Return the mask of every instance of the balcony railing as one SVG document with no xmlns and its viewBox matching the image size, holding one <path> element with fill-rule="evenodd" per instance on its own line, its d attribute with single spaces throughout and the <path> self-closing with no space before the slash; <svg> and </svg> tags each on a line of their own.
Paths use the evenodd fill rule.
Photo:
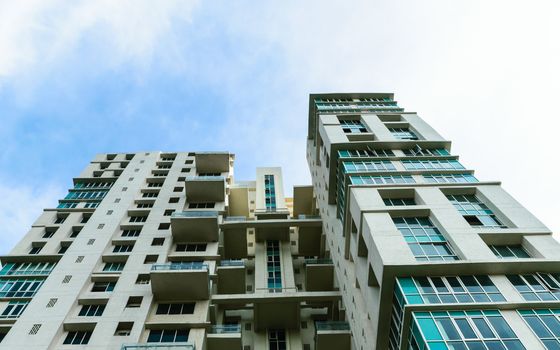
<svg viewBox="0 0 560 350">
<path fill-rule="evenodd" d="M 311 265 L 328 264 L 333 264 L 333 263 L 332 259 L 306 259 L 304 264 Z"/>
<path fill-rule="evenodd" d="M 157 264 L 153 264 L 151 270 L 154 271 L 158 271 L 181 270 L 208 270 L 208 264 L 197 262 L 172 262 L 174 263 Z"/>
<path fill-rule="evenodd" d="M 221 175 L 204 175 L 202 176 L 196 175 L 192 176 L 187 177 L 186 181 L 219 181 L 217 180 L 225 181 L 226 177 Z"/>
<path fill-rule="evenodd" d="M 306 219 L 321 219 L 321 216 L 319 215 L 309 215 L 301 214 L 299 215 L 298 215 L 297 219 L 303 220 Z"/>
<path fill-rule="evenodd" d="M 215 325 L 211 326 L 209 333 L 214 334 L 220 334 L 237 333 L 241 333 L 241 326 L 238 324 L 234 324 L 230 325 Z"/>
<path fill-rule="evenodd" d="M 216 211 L 206 211 L 199 210 L 195 211 L 188 211 L 176 212 L 172 213 L 171 217 L 174 218 L 186 218 L 207 217 L 218 217 L 218 212 Z"/>
<path fill-rule="evenodd" d="M 248 219 L 247 217 L 243 216 L 229 216 L 224 218 L 224 221 L 247 221 Z"/>
<path fill-rule="evenodd" d="M 120 350 L 196 350 L 194 344 L 186 343 L 148 343 L 144 344 L 123 344 Z"/>
<path fill-rule="evenodd" d="M 242 260 L 223 260 L 220 262 L 220 266 L 232 266 L 241 267 L 245 265 L 245 262 Z"/>
<path fill-rule="evenodd" d="M 342 330 L 350 330 L 350 326 L 348 322 L 342 321 L 318 321 L 315 323 L 315 327 L 317 331 Z"/>
</svg>

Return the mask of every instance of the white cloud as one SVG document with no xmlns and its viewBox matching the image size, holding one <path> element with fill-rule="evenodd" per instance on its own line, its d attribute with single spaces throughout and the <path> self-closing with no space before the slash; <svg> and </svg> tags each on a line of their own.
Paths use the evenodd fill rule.
<svg viewBox="0 0 560 350">
<path fill-rule="evenodd" d="M 58 204 L 57 199 L 61 198 L 63 194 L 63 190 L 57 186 L 45 184 L 41 184 L 40 188 L 33 188 L 26 186 L 9 186 L 4 182 L 0 182 L 0 214 L 0 226 L 2 230 L 0 234 L 0 254 L 7 254 L 31 227 L 32 223 L 37 219 L 42 212 L 44 208 L 53 208 Z"/>
<path fill-rule="evenodd" d="M 52 65 L 60 65 L 65 55 L 79 48 L 87 35 L 89 40 L 97 40 L 101 50 L 97 53 L 110 59 L 104 63 L 109 66 L 125 63 L 132 63 L 142 65 L 148 64 L 153 57 L 157 48 L 162 42 L 167 45 L 167 50 L 173 50 L 173 39 L 176 39 L 173 24 L 182 21 L 189 22 L 198 1 L 163 0 L 155 2 L 147 0 L 124 0 L 120 1 L 102 0 L 91 1 L 47 0 L 11 1 L 0 1 L 0 78 L 12 77 L 32 71 L 48 69 Z"/>
</svg>

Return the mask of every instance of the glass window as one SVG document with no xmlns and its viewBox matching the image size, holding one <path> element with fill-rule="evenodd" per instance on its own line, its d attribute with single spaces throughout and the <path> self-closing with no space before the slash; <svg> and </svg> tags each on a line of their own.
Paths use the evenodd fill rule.
<svg viewBox="0 0 560 350">
<path fill-rule="evenodd" d="M 412 313 L 410 336 L 408 340 L 409 349 L 456 349 L 466 350 L 525 349 L 515 334 L 503 318 L 498 310 L 470 310 L 468 311 L 460 311 L 416 312 Z"/>
<path fill-rule="evenodd" d="M 507 275 L 507 277 L 524 299 L 528 301 L 547 301 L 560 300 L 560 274 L 556 274 L 536 273 L 538 274 L 516 275 Z"/>
<path fill-rule="evenodd" d="M 417 140 L 419 139 L 417 135 L 408 128 L 389 128 L 389 130 L 393 136 L 394 137 L 401 140 Z"/>
<path fill-rule="evenodd" d="M 340 124 L 345 134 L 346 133 L 367 133 L 368 131 L 364 125 L 358 120 L 340 120 Z"/>
<path fill-rule="evenodd" d="M 168 329 L 164 330 L 150 330 L 150 332 L 147 341 L 149 343 L 155 343 L 178 342 L 187 342 L 189 333 L 189 329 Z"/>
<path fill-rule="evenodd" d="M 397 228 L 401 233 L 408 244 L 417 261 L 432 261 L 459 260 L 448 243 L 445 238 L 427 217 L 409 217 L 405 218 L 392 218 Z"/>
<path fill-rule="evenodd" d="M 462 165 L 456 160 L 403 160 L 402 162 L 404 167 L 408 170 L 461 170 L 466 168 Z"/>
<path fill-rule="evenodd" d="M 394 156 L 393 150 L 383 149 L 365 149 L 363 150 L 338 150 L 338 154 L 340 158 L 359 158 L 380 157 L 390 157 Z"/>
<path fill-rule="evenodd" d="M 495 228 L 505 228 L 506 226 L 501 223 L 490 209 L 474 195 L 446 195 L 448 199 L 471 226 L 479 226 Z"/>
<path fill-rule="evenodd" d="M 68 332 L 63 344 L 71 344 L 73 345 L 88 344 L 90 338 L 92 333 L 92 331 L 71 331 L 69 332 Z"/>
<path fill-rule="evenodd" d="M 399 206 L 416 205 L 414 198 L 384 198 L 383 200 L 385 205 L 390 206 Z"/>
<path fill-rule="evenodd" d="M 532 258 L 521 245 L 490 245 L 489 247 L 496 256 L 500 258 Z"/>
<path fill-rule="evenodd" d="M 361 161 L 343 162 L 344 173 L 362 172 L 383 171 L 392 171 L 396 169 L 394 165 L 390 161 L 384 160 L 377 161 Z"/>
<path fill-rule="evenodd" d="M 475 183 L 479 181 L 471 174 L 427 174 L 423 175 L 426 182 L 431 183 Z"/>
</svg>

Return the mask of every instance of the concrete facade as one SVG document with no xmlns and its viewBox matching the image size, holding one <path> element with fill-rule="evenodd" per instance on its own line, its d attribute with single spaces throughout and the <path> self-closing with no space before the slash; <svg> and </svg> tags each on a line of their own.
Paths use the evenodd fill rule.
<svg viewBox="0 0 560 350">
<path fill-rule="evenodd" d="M 255 180 L 234 182 L 233 173 L 234 155 L 223 152 L 172 153 L 143 152 L 130 154 L 99 154 L 74 181 L 74 186 L 56 208 L 46 209 L 25 236 L 9 254 L 2 257 L 0 312 L 1 349 L 240 349 L 351 349 L 350 326 L 341 320 L 341 296 L 336 287 L 332 262 L 324 258 L 324 250 L 314 248 L 321 246 L 321 221 L 315 209 L 312 188 L 308 186 L 298 186 L 297 215 L 293 216 L 293 200 L 284 196 L 281 168 L 257 168 Z M 299 244 L 306 248 L 300 253 Z"/>
<path fill-rule="evenodd" d="M 451 151 L 451 142 L 441 136 L 415 113 L 405 111 L 396 104 L 393 94 L 318 94 L 310 96 L 307 156 L 326 239 L 326 248 L 334 263 L 336 275 L 342 293 L 346 317 L 351 327 L 354 349 L 559 349 L 560 330 L 548 328 L 540 333 L 534 313 L 551 314 L 546 320 L 553 327 L 560 324 L 558 314 L 557 274 L 560 270 L 560 247 L 549 229 L 502 189 L 499 182 L 475 179 L 473 170 L 465 168 Z M 511 331 L 507 339 L 496 327 L 481 325 L 494 322 L 503 324 L 504 320 Z M 484 292 L 474 285 L 472 276 L 481 276 Z M 476 330 L 470 336 L 462 327 L 464 323 Z M 483 213 L 470 206 L 472 201 L 483 206 Z M 519 278 L 528 282 L 526 286 L 519 282 Z M 487 289 L 496 293 L 483 295 Z M 526 288 L 536 293 L 521 292 Z"/>
</svg>

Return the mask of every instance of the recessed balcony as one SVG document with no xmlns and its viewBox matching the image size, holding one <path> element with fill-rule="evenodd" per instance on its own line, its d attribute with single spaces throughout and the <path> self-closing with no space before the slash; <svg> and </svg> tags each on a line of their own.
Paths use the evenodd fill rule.
<svg viewBox="0 0 560 350">
<path fill-rule="evenodd" d="M 223 202 L 225 198 L 226 180 L 224 176 L 192 176 L 185 179 L 185 188 L 187 200 L 190 202 Z"/>
<path fill-rule="evenodd" d="M 351 350 L 351 332 L 349 324 L 343 321 L 317 321 L 315 324 L 315 350 Z"/>
<path fill-rule="evenodd" d="M 196 350 L 194 344 L 186 343 L 140 343 L 136 344 L 123 344 L 120 350 Z"/>
<path fill-rule="evenodd" d="M 199 262 L 173 262 L 164 264 L 156 264 L 152 265 L 150 276 L 152 292 L 157 300 L 199 300 L 208 299 L 210 295 L 209 290 L 209 269 L 207 264 Z"/>
<path fill-rule="evenodd" d="M 219 231 L 218 220 L 219 216 L 217 211 L 197 211 L 186 211 L 173 213 L 171 217 L 171 229 L 173 238 L 175 242 L 208 242 L 217 241 L 219 236 Z"/>
<path fill-rule="evenodd" d="M 222 260 L 217 268 L 217 278 L 218 282 L 217 286 L 219 294 L 243 294 L 246 290 L 246 272 L 244 260 Z"/>
<path fill-rule="evenodd" d="M 329 291 L 333 290 L 334 284 L 334 267 L 333 263 L 331 259 L 305 259 L 305 268 L 306 276 L 305 274 L 306 290 L 309 291 Z"/>
<path fill-rule="evenodd" d="M 197 152 L 195 155 L 196 170 L 200 173 L 207 173 L 228 172 L 230 165 L 230 154 L 227 152 Z"/>
<path fill-rule="evenodd" d="M 212 326 L 208 332 L 207 337 L 207 350 L 221 350 L 225 349 L 232 350 L 241 350 L 242 348 L 241 327 L 238 323 L 234 325 L 216 325 Z"/>
</svg>

